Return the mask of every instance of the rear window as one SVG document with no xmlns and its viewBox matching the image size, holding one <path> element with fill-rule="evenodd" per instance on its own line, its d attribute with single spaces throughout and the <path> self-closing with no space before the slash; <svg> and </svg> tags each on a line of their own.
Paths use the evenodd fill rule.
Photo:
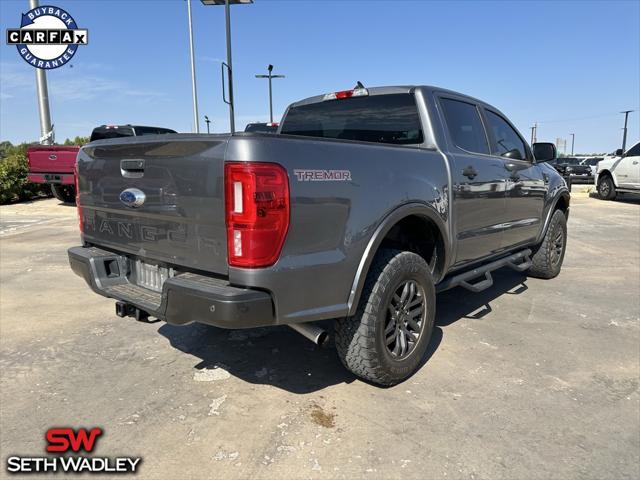
<svg viewBox="0 0 640 480">
<path fill-rule="evenodd" d="M 162 134 L 173 133 L 177 133 L 170 129 L 154 127 L 134 126 L 136 136 L 149 135 Z"/>
<path fill-rule="evenodd" d="M 130 127 L 108 128 L 103 127 L 99 127 L 94 129 L 89 140 L 91 141 L 123 137 L 133 136 L 135 131 Z"/>
<path fill-rule="evenodd" d="M 176 131 L 166 128 L 139 126 L 128 126 L 96 127 L 91 134 L 90 141 L 123 137 L 161 134 L 176 133 Z"/>
<path fill-rule="evenodd" d="M 423 142 L 423 134 L 415 100 L 412 94 L 389 94 L 327 101 L 294 107 L 290 109 L 283 123 L 281 131 L 282 134 L 296 135 L 402 145 L 419 144 Z"/>
<path fill-rule="evenodd" d="M 248 124 L 245 129 L 245 132 L 264 133 L 276 133 L 278 128 L 277 126 L 257 123 L 258 124 Z"/>
</svg>

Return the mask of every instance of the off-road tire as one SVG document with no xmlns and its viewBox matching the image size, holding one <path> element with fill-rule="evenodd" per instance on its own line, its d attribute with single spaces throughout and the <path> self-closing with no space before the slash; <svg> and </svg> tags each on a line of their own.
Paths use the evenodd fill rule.
<svg viewBox="0 0 640 480">
<path fill-rule="evenodd" d="M 75 196 L 76 196 L 74 187 L 70 185 L 51 185 L 51 191 L 55 198 L 62 202 L 67 203 L 75 203 Z"/>
<path fill-rule="evenodd" d="M 546 233 L 542 242 L 533 256 L 531 257 L 532 265 L 527 272 L 529 276 L 545 279 L 550 279 L 555 277 L 560 273 L 566 249 L 567 237 L 567 223 L 565 213 L 560 210 L 556 210 L 553 214 Z M 559 247 L 558 242 L 559 236 L 561 240 L 561 250 L 557 251 Z"/>
<path fill-rule="evenodd" d="M 385 249 L 378 252 L 371 265 L 355 316 L 335 321 L 335 340 L 337 353 L 344 366 L 357 376 L 376 384 L 387 386 L 396 384 L 410 377 L 421 365 L 432 335 L 435 318 L 435 289 L 429 266 L 421 256 L 411 252 Z M 418 337 L 406 358 L 396 359 L 387 348 L 385 329 L 388 312 L 397 289 L 407 282 L 415 282 L 424 299 L 423 309 L 426 313 L 422 320 L 422 327 Z"/>
<path fill-rule="evenodd" d="M 598 182 L 597 189 L 599 197 L 604 200 L 614 200 L 616 197 L 616 192 L 615 185 L 611 176 L 606 174 L 599 177 Z"/>
</svg>

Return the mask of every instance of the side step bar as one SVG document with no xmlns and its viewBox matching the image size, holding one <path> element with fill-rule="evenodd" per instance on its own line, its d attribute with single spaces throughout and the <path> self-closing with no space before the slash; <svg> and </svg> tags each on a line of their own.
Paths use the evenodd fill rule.
<svg viewBox="0 0 640 480">
<path fill-rule="evenodd" d="M 454 276 L 445 279 L 436 286 L 437 293 L 459 286 L 476 293 L 485 290 L 493 285 L 492 271 L 507 266 L 519 272 L 527 270 L 532 264 L 530 257 L 532 252 L 529 248 L 519 252 Z M 481 276 L 485 277 L 481 280 L 474 283 L 469 283 L 473 280 Z"/>
</svg>

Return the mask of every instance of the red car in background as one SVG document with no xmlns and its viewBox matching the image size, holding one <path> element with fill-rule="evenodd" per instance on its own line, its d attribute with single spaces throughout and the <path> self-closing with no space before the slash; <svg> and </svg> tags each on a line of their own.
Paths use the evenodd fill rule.
<svg viewBox="0 0 640 480">
<path fill-rule="evenodd" d="M 50 184 L 53 195 L 60 201 L 70 203 L 75 202 L 75 186 L 74 171 L 77 154 L 80 148 L 79 146 L 45 145 L 34 145 L 27 150 L 27 154 L 29 169 L 28 180 L 34 183 Z M 129 125 L 102 125 L 94 129 L 91 134 L 90 141 L 119 137 L 176 133 L 176 131 L 167 128 Z"/>
</svg>

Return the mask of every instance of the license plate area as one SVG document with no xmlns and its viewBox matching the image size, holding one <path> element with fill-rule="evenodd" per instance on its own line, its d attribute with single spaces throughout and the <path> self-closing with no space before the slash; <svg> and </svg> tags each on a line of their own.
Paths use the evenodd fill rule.
<svg viewBox="0 0 640 480">
<path fill-rule="evenodd" d="M 158 292 L 162 292 L 163 284 L 168 278 L 172 278 L 175 274 L 174 269 L 147 263 L 141 260 L 137 259 L 132 262 L 132 267 L 129 280 L 139 286 Z"/>
</svg>

